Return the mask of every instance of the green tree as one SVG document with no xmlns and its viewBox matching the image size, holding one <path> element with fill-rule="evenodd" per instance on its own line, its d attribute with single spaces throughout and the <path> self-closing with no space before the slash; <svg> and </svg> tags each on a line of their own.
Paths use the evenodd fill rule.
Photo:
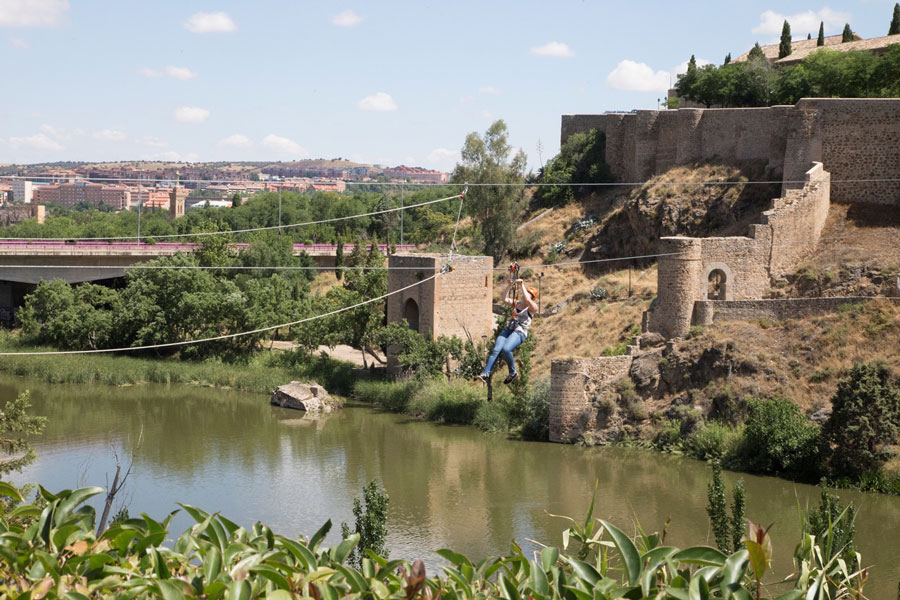
<svg viewBox="0 0 900 600">
<path fill-rule="evenodd" d="M 362 567 L 362 559 L 367 557 L 367 550 L 372 552 L 381 557 L 385 558 L 389 557 L 389 550 L 386 546 L 387 526 L 387 516 L 389 501 L 389 497 L 379 483 L 375 479 L 366 485 L 363 490 L 363 501 L 355 497 L 353 505 L 353 512 L 355 519 L 354 533 L 359 535 L 359 541 L 348 558 L 348 562 L 358 568 Z M 346 523 L 342 523 L 342 536 L 346 539 L 352 533 Z"/>
<path fill-rule="evenodd" d="M 854 41 L 854 36 L 849 24 L 847 23 L 844 27 L 842 34 L 842 43 L 850 42 Z"/>
<path fill-rule="evenodd" d="M 787 20 L 784 20 L 780 41 L 778 59 L 783 58 L 791 54 L 792 50 L 791 43 L 791 29 Z"/>
<path fill-rule="evenodd" d="M 518 223 L 518 215 L 524 195 L 524 188 L 513 184 L 523 183 L 526 157 L 523 151 L 514 152 L 508 141 L 508 130 L 504 121 L 498 120 L 489 127 L 482 138 L 474 131 L 467 136 L 461 152 L 461 162 L 457 164 L 451 180 L 459 185 L 466 182 L 473 184 L 501 184 L 474 187 L 470 190 L 465 202 L 468 214 L 472 215 L 479 227 L 484 241 L 484 252 L 494 257 L 495 264 L 501 261 L 510 245 Z"/>
<path fill-rule="evenodd" d="M 847 378 L 841 380 L 832 399 L 832 414 L 823 426 L 821 434 L 821 444 L 827 470 L 834 476 L 856 478 L 865 473 L 877 470 L 890 456 L 886 448 L 897 440 L 900 429 L 900 390 L 894 382 L 890 369 L 883 363 L 875 362 L 868 364 L 860 364 L 853 367 Z"/>
<path fill-rule="evenodd" d="M 751 60 L 755 58 L 761 58 L 766 59 L 765 54 L 757 41 L 749 52 L 748 55 L 748 60 Z"/>
<path fill-rule="evenodd" d="M 900 34 L 900 3 L 895 3 L 891 23 L 890 23 L 888 35 L 896 35 Z"/>
<path fill-rule="evenodd" d="M 727 512 L 726 493 L 722 475 L 722 467 L 718 461 L 712 461 L 712 478 L 708 485 L 708 499 L 707 512 L 717 547 L 723 552 L 729 554 L 737 551 L 741 548 L 746 516 L 745 505 L 745 489 L 743 479 L 737 482 L 733 491 L 732 515 L 729 519 Z"/>
<path fill-rule="evenodd" d="M 675 87 L 676 92 L 679 97 L 689 100 L 695 100 L 694 89 L 697 83 L 699 76 L 696 60 L 692 54 L 688 62 L 686 73 L 678 75 Z"/>
<path fill-rule="evenodd" d="M 817 42 L 817 47 L 821 47 L 825 45 L 824 26 L 824 22 L 820 22 L 820 25 L 818 33 Z"/>
<path fill-rule="evenodd" d="M 0 415 L 0 449 L 8 458 L 0 459 L 0 477 L 4 478 L 12 472 L 19 472 L 36 458 L 35 452 L 27 437 L 42 434 L 47 418 L 28 414 L 31 406 L 29 392 L 25 391 L 12 400 L 7 401 Z"/>
<path fill-rule="evenodd" d="M 562 184 L 558 187 L 546 185 L 537 189 L 536 197 L 542 205 L 553 206 L 572 201 L 577 197 L 590 191 L 590 186 L 579 187 L 571 184 L 584 184 L 610 182 L 613 178 L 605 159 L 605 148 L 606 136 L 601 132 L 593 129 L 586 133 L 577 133 L 572 135 L 562 144 L 559 154 L 547 162 L 542 173 L 542 184 Z"/>
<path fill-rule="evenodd" d="M 732 59 L 731 54 L 730 52 L 726 54 L 724 61 L 723 66 L 726 65 L 730 64 Z"/>
<path fill-rule="evenodd" d="M 723 95 L 723 72 L 714 65 L 705 65 L 699 71 L 698 78 L 694 88 L 694 99 L 709 108 L 716 104 L 722 104 L 724 100 Z"/>
</svg>

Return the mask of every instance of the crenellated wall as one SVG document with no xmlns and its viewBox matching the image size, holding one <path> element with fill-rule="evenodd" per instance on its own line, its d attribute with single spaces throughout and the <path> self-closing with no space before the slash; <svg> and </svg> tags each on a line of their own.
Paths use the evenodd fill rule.
<svg viewBox="0 0 900 600">
<path fill-rule="evenodd" d="M 806 170 L 811 162 L 822 162 L 835 179 L 831 200 L 843 203 L 865 202 L 900 206 L 900 181 L 882 181 L 900 176 L 900 99 L 801 99 L 796 105 L 752 108 L 652 110 L 598 115 L 562 115 L 561 142 L 573 133 L 597 129 L 606 133 L 606 158 L 614 175 L 620 182 L 641 182 L 674 166 L 701 161 L 718 161 L 732 163 L 765 161 L 772 176 L 784 178 L 784 191 L 802 187 Z"/>
</svg>

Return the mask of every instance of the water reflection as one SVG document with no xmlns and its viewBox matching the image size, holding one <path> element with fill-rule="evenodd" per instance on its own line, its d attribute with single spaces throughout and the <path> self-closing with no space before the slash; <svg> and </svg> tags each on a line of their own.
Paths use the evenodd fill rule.
<svg viewBox="0 0 900 600">
<path fill-rule="evenodd" d="M 428 551 L 448 546 L 476 558 L 506 550 L 512 539 L 559 543 L 563 522 L 546 513 L 583 516 L 597 481 L 597 515 L 627 528 L 637 517 L 646 530 L 658 530 L 670 517 L 669 542 L 679 545 L 702 543 L 709 539 L 705 510 L 708 469 L 699 462 L 642 451 L 515 442 L 462 427 L 427 424 L 357 406 L 317 419 L 270 405 L 264 396 L 185 386 L 141 386 L 130 388 L 95 386 L 51 386 L 7 378 L 0 381 L 0 401 L 29 387 L 37 411 L 50 417 L 45 435 L 37 441 L 40 460 L 22 476 L 53 489 L 103 483 L 114 467 L 109 445 L 123 447 L 128 461 L 134 451 L 135 473 L 130 485 L 132 514 L 143 511 L 158 517 L 174 509 L 176 500 L 219 511 L 246 526 L 259 519 L 286 533 L 312 533 L 327 519 L 352 522 L 352 500 L 369 479 L 381 479 L 391 497 L 388 544 L 396 557 L 428 557 Z M 861 505 L 857 538 L 866 562 L 878 565 L 870 595 L 875 598 L 893 591 L 900 574 L 900 499 L 846 492 L 840 495 Z M 745 476 L 749 517 L 767 524 L 775 521 L 776 573 L 786 576 L 799 529 L 796 505 L 817 502 L 817 489 L 775 479 Z M 187 526 L 187 516 L 178 516 L 174 527 Z M 729 488 L 739 476 L 725 474 Z M 135 441 L 142 436 L 141 447 L 133 451 Z"/>
</svg>

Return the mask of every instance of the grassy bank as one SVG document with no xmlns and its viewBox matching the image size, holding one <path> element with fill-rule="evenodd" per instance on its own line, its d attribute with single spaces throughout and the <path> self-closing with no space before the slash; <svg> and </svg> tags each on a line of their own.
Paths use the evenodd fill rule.
<svg viewBox="0 0 900 600">
<path fill-rule="evenodd" d="M 235 364 L 216 361 L 184 361 L 177 358 L 143 358 L 114 354 L 0 356 L 0 372 L 20 376 L 33 377 L 49 383 L 97 383 L 107 385 L 129 385 L 145 383 L 174 383 L 227 388 L 260 393 L 269 393 L 276 387 L 294 380 L 315 380 L 333 393 L 345 395 L 350 391 L 353 366 L 349 363 L 316 357 L 306 357 L 290 352 L 259 352 L 246 363 Z M 0 336 L 0 352 L 31 352 L 54 349 L 44 347 L 20 346 L 14 335 Z"/>
<path fill-rule="evenodd" d="M 482 385 L 463 381 L 448 382 L 436 379 L 427 381 L 412 380 L 401 382 L 361 380 L 354 384 L 352 394 L 354 399 L 376 405 L 391 412 L 406 414 L 426 420 L 451 424 L 470 425 L 491 433 L 509 433 L 528 439 L 547 441 L 547 427 L 549 412 L 549 382 L 540 382 L 533 387 L 526 398 L 517 398 L 503 386 L 495 386 L 492 403 L 486 402 L 486 390 Z"/>
</svg>

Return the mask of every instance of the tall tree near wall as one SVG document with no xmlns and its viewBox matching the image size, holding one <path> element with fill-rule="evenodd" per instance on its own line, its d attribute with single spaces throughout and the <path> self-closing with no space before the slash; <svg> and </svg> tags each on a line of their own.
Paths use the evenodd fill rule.
<svg viewBox="0 0 900 600">
<path fill-rule="evenodd" d="M 462 161 L 456 165 L 452 178 L 453 183 L 492 183 L 507 184 L 523 182 L 526 163 L 526 157 L 523 151 L 514 152 L 514 148 L 508 143 L 508 130 L 504 120 L 496 120 L 481 137 L 474 131 L 467 136 L 461 154 Z M 510 245 L 516 229 L 519 211 L 524 192 L 522 187 L 508 185 L 474 187 L 466 197 L 464 206 L 477 222 L 484 240 L 484 251 L 495 258 L 495 264 L 502 259 Z"/>
<path fill-rule="evenodd" d="M 891 21 L 889 30 L 888 35 L 896 35 L 900 34 L 900 3 L 895 3 L 893 11 L 893 16 Z"/>
<path fill-rule="evenodd" d="M 825 45 L 824 32 L 824 23 L 820 21 L 820 25 L 817 40 L 817 47 L 821 47 Z"/>
<path fill-rule="evenodd" d="M 732 60 L 731 53 L 727 53 L 723 65 L 728 65 L 731 61 Z"/>
<path fill-rule="evenodd" d="M 783 58 L 791 54 L 792 50 L 791 43 L 791 29 L 787 20 L 784 20 L 780 41 L 778 59 Z"/>
<path fill-rule="evenodd" d="M 754 46 L 748 54 L 748 61 L 757 58 L 761 58 L 766 59 L 765 54 L 757 41 Z"/>
<path fill-rule="evenodd" d="M 842 34 L 842 43 L 850 42 L 854 41 L 853 33 L 848 22 L 844 27 Z"/>
</svg>

